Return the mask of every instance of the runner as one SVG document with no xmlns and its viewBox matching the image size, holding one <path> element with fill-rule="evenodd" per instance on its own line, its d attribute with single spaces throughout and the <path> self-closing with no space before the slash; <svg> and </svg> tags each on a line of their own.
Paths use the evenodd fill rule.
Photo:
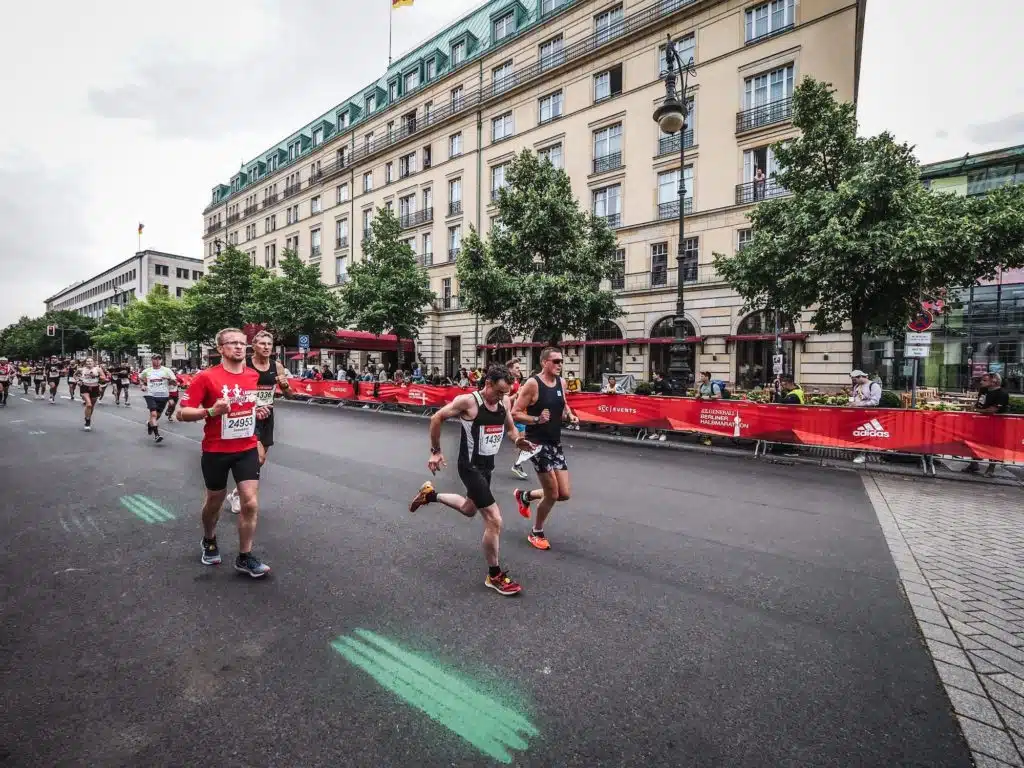
<svg viewBox="0 0 1024 768">
<path fill-rule="evenodd" d="M 551 546 L 544 533 L 544 525 L 556 501 L 569 501 L 571 488 L 567 465 L 560 441 L 563 417 L 573 424 L 578 424 L 578 419 L 565 400 L 565 382 L 561 375 L 563 359 L 561 350 L 549 346 L 541 352 L 541 373 L 528 379 L 520 389 L 513 415 L 516 420 L 526 424 L 526 438 L 541 448 L 531 459 L 542 487 L 531 491 L 514 490 L 514 495 L 520 515 L 530 518 L 530 502 L 539 499 L 535 523 L 527 540 L 538 549 L 547 550 Z"/>
<path fill-rule="evenodd" d="M 106 381 L 107 375 L 101 366 L 96 365 L 93 358 L 87 358 L 83 366 L 77 369 L 76 376 L 78 381 L 80 394 L 83 401 L 85 422 L 84 431 L 91 431 L 91 419 L 96 402 L 99 395 L 101 382 Z"/>
<path fill-rule="evenodd" d="M 121 362 L 115 366 L 111 373 L 114 388 L 115 398 L 115 406 L 120 405 L 121 395 L 124 394 L 125 407 L 130 407 L 129 397 L 130 373 L 130 369 L 126 362 Z"/>
<path fill-rule="evenodd" d="M 179 388 L 178 373 L 175 373 L 175 378 L 168 382 L 169 391 L 166 412 L 166 417 L 169 424 L 173 421 L 173 414 L 178 404 L 179 398 Z M 126 377 L 125 382 L 126 388 L 129 382 Z M 184 370 L 179 373 L 184 373 Z"/>
<path fill-rule="evenodd" d="M 63 371 L 63 367 L 57 356 L 53 355 L 46 367 L 46 376 L 49 387 L 50 404 L 55 404 L 56 393 L 62 377 Z"/>
<path fill-rule="evenodd" d="M 151 367 L 144 369 L 140 376 L 140 384 L 149 412 L 147 427 L 148 434 L 153 436 L 156 443 L 162 442 L 163 438 L 159 432 L 159 420 L 168 402 L 171 381 L 176 383 L 176 377 L 172 370 L 162 365 L 162 354 L 153 354 L 151 360 Z"/>
<path fill-rule="evenodd" d="M 510 392 L 510 399 L 514 410 L 516 398 L 523 382 L 523 377 L 519 358 L 513 358 L 510 362 L 508 367 L 514 378 Z M 522 465 L 527 459 L 531 457 L 531 453 L 527 451 L 519 451 L 516 459 L 511 468 L 511 472 L 520 479 L 527 480 L 529 477 Z M 521 433 L 525 433 L 525 425 L 520 423 L 516 423 L 517 430 Z"/>
<path fill-rule="evenodd" d="M 100 383 L 100 388 L 98 397 L 95 402 L 98 403 L 102 401 L 106 393 L 108 386 L 110 382 L 110 377 L 107 373 L 105 377 Z"/>
<path fill-rule="evenodd" d="M 467 517 L 474 517 L 479 510 L 484 521 L 483 548 L 489 571 L 484 585 L 506 596 L 518 594 L 522 588 L 499 565 L 499 543 L 502 521 L 499 507 L 490 489 L 490 482 L 496 456 L 506 432 L 522 451 L 533 447 L 526 438 L 521 436 L 513 423 L 508 395 L 512 376 L 505 366 L 495 365 L 488 370 L 481 390 L 459 396 L 434 414 L 429 427 L 431 456 L 427 466 L 433 474 L 447 464 L 440 448 L 441 426 L 450 417 L 459 417 L 462 428 L 458 462 L 458 473 L 466 488 L 467 496 L 448 493 L 438 494 L 430 480 L 424 483 L 410 504 L 410 513 L 427 503 L 437 502 L 456 510 Z"/>
<path fill-rule="evenodd" d="M 19 380 L 24 390 L 24 394 L 28 395 L 32 379 L 33 367 L 27 362 L 23 362 L 18 366 Z"/>
<path fill-rule="evenodd" d="M 257 406 L 258 373 L 245 365 L 246 338 L 243 331 L 228 327 L 217 334 L 216 340 L 222 363 L 204 370 L 191 381 L 181 400 L 177 415 L 179 421 L 205 421 L 201 463 L 206 489 L 202 514 L 203 534 L 201 563 L 212 566 L 222 562 L 216 537 L 216 525 L 225 499 L 228 474 L 232 474 L 240 493 L 242 508 L 238 520 L 239 551 L 234 568 L 257 579 L 270 572 L 270 567 L 251 554 L 258 516 L 259 456 L 255 431 L 256 422 L 268 416 L 267 409 Z"/>
<path fill-rule="evenodd" d="M 68 364 L 66 375 L 69 394 L 69 398 L 72 402 L 75 398 L 75 392 L 77 384 L 75 377 L 76 373 L 77 363 L 72 359 Z"/>
<path fill-rule="evenodd" d="M 252 355 L 246 361 L 247 367 L 257 371 L 258 377 L 257 395 L 259 404 L 267 408 L 269 416 L 256 424 L 257 445 L 262 477 L 269 448 L 274 445 L 274 427 L 275 423 L 273 406 L 276 386 L 280 386 L 283 394 L 288 400 L 293 397 L 289 384 L 287 371 L 281 363 L 272 357 L 273 343 L 273 335 L 266 331 L 259 331 L 253 339 Z M 232 514 L 239 514 L 241 507 L 237 485 L 228 497 Z"/>
<path fill-rule="evenodd" d="M 32 375 L 34 386 L 36 400 L 40 400 L 44 399 L 44 395 L 46 382 L 46 366 L 44 361 L 37 361 L 33 366 Z"/>
<path fill-rule="evenodd" d="M 0 406 L 6 407 L 11 383 L 16 373 L 15 367 L 9 363 L 7 357 L 0 357 Z"/>
</svg>

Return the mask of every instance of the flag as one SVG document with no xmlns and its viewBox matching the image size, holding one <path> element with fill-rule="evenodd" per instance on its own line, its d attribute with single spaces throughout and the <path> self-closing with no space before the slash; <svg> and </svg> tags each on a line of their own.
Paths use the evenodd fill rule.
<svg viewBox="0 0 1024 768">
<path fill-rule="evenodd" d="M 143 232 L 144 228 L 144 224 L 140 222 L 138 225 L 138 233 L 140 236 Z"/>
<path fill-rule="evenodd" d="M 414 0 L 391 0 L 391 4 L 392 8 L 396 8 L 405 6 L 409 6 L 413 5 Z"/>
</svg>

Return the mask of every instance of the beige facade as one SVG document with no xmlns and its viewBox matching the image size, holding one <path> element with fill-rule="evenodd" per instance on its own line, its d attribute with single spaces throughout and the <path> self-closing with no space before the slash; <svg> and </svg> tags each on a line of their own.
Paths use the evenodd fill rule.
<svg viewBox="0 0 1024 768">
<path fill-rule="evenodd" d="M 236 244 L 259 264 L 273 267 L 286 247 L 295 247 L 303 258 L 320 264 L 324 282 L 340 285 L 351 261 L 360 258 L 365 219 L 378 207 L 393 206 L 428 270 L 438 301 L 416 347 L 429 366 L 475 365 L 490 355 L 530 355 L 531 347 L 484 349 L 495 325 L 460 310 L 453 252 L 471 225 L 486 233 L 495 214 L 491 190 L 501 183 L 501 166 L 524 147 L 546 153 L 566 170 L 581 204 L 610 217 L 618 236 L 626 277 L 614 288 L 626 313 L 604 336 L 621 336 L 621 343 L 567 345 L 568 369 L 591 380 L 604 368 L 646 377 L 667 360 L 668 345 L 645 341 L 662 331 L 676 304 L 677 182 L 680 137 L 662 137 L 651 115 L 664 96 L 662 48 L 668 34 L 694 59 L 697 75 L 690 82 L 692 136 L 685 132 L 687 197 L 685 224 L 688 253 L 697 258 L 685 281 L 686 315 L 696 337 L 691 364 L 729 382 L 759 376 L 773 344 L 748 337 L 774 333 L 743 318 L 740 298 L 713 273 L 713 253 L 734 253 L 745 234 L 747 213 L 757 197 L 786 194 L 770 180 L 773 161 L 767 145 L 795 134 L 789 120 L 792 88 L 805 74 L 831 82 L 842 100 L 854 100 L 865 0 L 775 0 L 765 3 L 730 0 L 629 0 L 615 3 L 581 0 L 561 4 L 509 40 L 485 49 L 469 62 L 347 127 L 338 116 L 337 133 L 320 143 L 315 122 L 280 146 L 295 141 L 296 155 L 285 167 L 252 176 L 215 189 L 215 201 L 205 210 L 206 258 L 216 256 L 215 237 Z M 816 335 L 803 317 L 786 330 L 786 363 L 806 387 L 826 387 L 848 382 L 852 345 L 848 334 Z M 522 4 L 494 2 L 491 17 Z M 766 183 L 753 184 L 755 166 L 767 171 Z M 401 77 L 408 58 L 387 73 Z M 373 94 L 385 102 L 390 94 L 381 86 Z"/>
</svg>

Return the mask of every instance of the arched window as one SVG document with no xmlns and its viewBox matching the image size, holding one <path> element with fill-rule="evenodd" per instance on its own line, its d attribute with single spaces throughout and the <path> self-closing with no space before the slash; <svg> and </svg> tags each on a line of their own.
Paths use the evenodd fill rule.
<svg viewBox="0 0 1024 768">
<path fill-rule="evenodd" d="M 674 337 L 674 316 L 670 315 L 659 320 L 653 327 L 650 336 L 652 338 Z M 690 337 L 696 335 L 695 329 L 689 320 L 684 319 L 684 337 Z"/>
<path fill-rule="evenodd" d="M 762 310 L 748 315 L 740 322 L 736 336 L 750 335 L 774 334 L 775 328 L 775 313 L 767 310 Z M 792 319 L 779 315 L 780 332 L 788 334 L 794 333 L 794 326 Z"/>
<path fill-rule="evenodd" d="M 584 363 L 585 377 L 587 381 L 600 382 L 603 373 L 623 373 L 623 354 L 624 348 L 623 344 L 610 343 L 586 345 Z M 613 342 L 623 339 L 622 331 L 617 324 L 611 321 L 604 321 L 587 333 L 587 341 L 596 341 Z"/>
<path fill-rule="evenodd" d="M 669 375 L 670 353 L 671 345 L 664 343 L 652 343 L 650 347 L 649 364 L 649 373 L 652 379 L 655 372 L 665 376 Z M 669 315 L 659 320 L 652 328 L 650 335 L 651 339 L 674 338 L 674 315 Z M 686 344 L 686 361 L 693 377 L 698 373 L 694 368 L 696 359 L 695 352 L 695 344 Z M 696 336 L 695 329 L 689 320 L 684 319 L 684 337 Z"/>
<path fill-rule="evenodd" d="M 489 331 L 485 340 L 485 345 L 507 345 L 513 343 L 511 335 L 504 326 L 497 326 Z M 492 349 L 487 349 L 487 364 L 498 363 L 505 364 L 512 359 L 514 350 L 508 346 L 504 348 Z"/>
<path fill-rule="evenodd" d="M 551 332 L 543 329 L 537 329 L 534 333 L 532 339 L 533 342 L 547 345 L 551 342 Z M 561 334 L 556 334 L 557 338 L 561 340 Z"/>
<path fill-rule="evenodd" d="M 737 340 L 735 357 L 736 361 L 735 382 L 737 388 L 746 390 L 765 385 L 775 379 L 772 356 L 777 354 L 774 338 L 776 323 L 776 315 L 773 311 L 763 310 L 748 315 L 740 322 L 736 335 L 740 337 L 769 337 L 758 339 L 754 338 Z M 791 340 L 782 340 L 781 345 L 781 352 L 783 356 L 783 373 L 792 375 L 793 371 L 795 343 Z M 791 318 L 779 315 L 778 321 L 780 334 L 794 334 L 794 324 Z"/>
</svg>

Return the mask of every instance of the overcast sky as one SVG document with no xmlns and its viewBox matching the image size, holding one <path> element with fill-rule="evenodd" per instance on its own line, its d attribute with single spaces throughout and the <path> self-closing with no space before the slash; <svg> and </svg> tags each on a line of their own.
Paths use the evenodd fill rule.
<svg viewBox="0 0 1024 768">
<path fill-rule="evenodd" d="M 59 0 L 54 4 L 17 3 L 8 14 L 8 40 L 0 49 L 0 100 L 6 106 L 0 125 L 0 242 L 3 269 L 0 328 L 24 314 L 41 315 L 45 298 L 130 256 L 137 248 L 137 222 L 146 223 L 142 246 L 201 258 L 202 216 L 212 188 L 254 156 L 382 74 L 387 62 L 388 0 L 185 0 L 164 4 L 109 0 L 96 4 Z M 918 147 L 919 160 L 927 162 L 1024 142 L 1024 85 L 1015 69 L 1024 10 L 1022 0 L 985 0 L 970 7 L 953 0 L 869 0 L 859 112 L 864 134 L 887 129 Z M 480 2 L 476 0 L 416 0 L 415 5 L 395 10 L 393 34 L 396 57 Z"/>
</svg>

